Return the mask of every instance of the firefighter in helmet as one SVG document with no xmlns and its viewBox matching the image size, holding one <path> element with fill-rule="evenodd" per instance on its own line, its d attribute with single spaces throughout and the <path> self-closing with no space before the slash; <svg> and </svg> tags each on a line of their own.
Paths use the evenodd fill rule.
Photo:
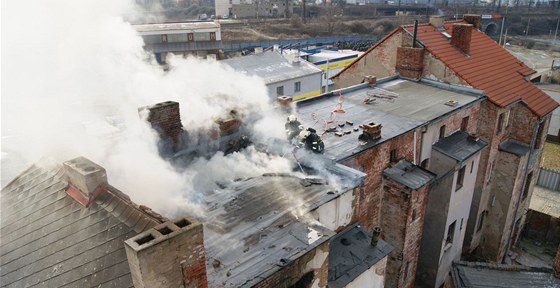
<svg viewBox="0 0 560 288">
<path fill-rule="evenodd" d="M 296 116 L 292 114 L 288 116 L 287 121 L 285 125 L 286 132 L 288 140 L 290 141 L 300 133 L 303 129 L 303 127 L 299 121 L 298 121 Z"/>
<path fill-rule="evenodd" d="M 299 137 L 300 142 L 304 143 L 306 148 L 310 150 L 315 153 L 321 154 L 324 153 L 324 143 L 321 138 L 316 132 L 316 130 L 312 128 L 308 128 L 307 130 L 302 130 L 299 134 L 298 139 Z"/>
</svg>

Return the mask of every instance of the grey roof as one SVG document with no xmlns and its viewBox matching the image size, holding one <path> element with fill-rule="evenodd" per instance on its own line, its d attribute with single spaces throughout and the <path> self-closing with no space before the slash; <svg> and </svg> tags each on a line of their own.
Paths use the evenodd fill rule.
<svg viewBox="0 0 560 288">
<path fill-rule="evenodd" d="M 328 287 L 333 288 L 344 287 L 371 267 L 388 255 L 394 249 L 391 245 L 380 239 L 375 247 L 371 247 L 371 235 L 357 224 L 355 224 L 338 234 L 330 240 L 329 257 L 329 276 Z"/>
<path fill-rule="evenodd" d="M 321 134 L 325 128 L 325 121 L 332 121 L 327 127 L 336 127 L 337 131 L 349 133 L 340 137 L 332 133 L 325 133 L 322 137 L 325 144 L 325 154 L 332 159 L 340 160 L 351 156 L 430 122 L 438 119 L 483 99 L 483 95 L 475 91 L 449 85 L 440 85 L 424 81 L 418 82 L 393 78 L 386 81 L 378 80 L 378 84 L 373 88 L 364 83 L 353 87 L 324 94 L 317 97 L 296 102 L 296 112 L 300 121 L 307 127 L 313 127 Z M 381 139 L 365 144 L 359 142 L 358 137 L 362 130 L 357 128 L 360 124 L 373 122 L 382 124 Z M 341 99 L 341 108 L 345 113 L 331 113 Z M 457 101 L 457 105 L 453 106 L 444 105 L 451 100 Z M 366 98 L 374 99 L 371 104 L 363 104 Z M 337 124 L 344 125 L 340 128 Z M 344 96 L 340 99 L 340 95 Z"/>
<path fill-rule="evenodd" d="M 215 22 L 209 21 L 202 21 L 198 22 L 194 22 L 172 23 L 144 24 L 131 25 L 140 35 L 162 34 L 162 32 L 185 31 L 192 31 L 202 29 L 211 29 L 220 28 L 220 24 Z"/>
<path fill-rule="evenodd" d="M 50 169 L 32 166 L 1 190 L 0 277 L 0 287 L 133 287 L 123 241 L 160 222 L 142 211 L 125 195 L 111 187 L 88 208 L 83 207 L 66 194 L 67 183 L 60 165 Z"/>
<path fill-rule="evenodd" d="M 523 288 L 534 287 L 549 288 L 560 287 L 560 279 L 553 277 L 552 269 L 542 268 L 534 268 L 522 266 L 517 266 L 501 264 L 493 264 L 474 262 L 461 262 L 454 264 L 452 272 L 453 281 L 456 288 L 499 287 L 508 288 Z"/>
<path fill-rule="evenodd" d="M 324 180 L 316 178 L 299 178 L 295 176 L 280 174 L 267 174 L 262 176 L 238 181 L 227 187 L 207 194 L 205 200 L 209 206 L 204 223 L 204 233 L 209 287 L 249 287 L 256 284 L 307 252 L 312 250 L 332 237 L 335 233 L 312 223 L 316 221 L 307 221 L 305 217 L 301 218 L 308 211 L 339 196 L 341 192 Z M 219 268 L 212 267 L 214 259 L 219 260 L 221 264 Z"/>
<path fill-rule="evenodd" d="M 518 141 L 510 139 L 508 139 L 499 144 L 499 149 L 503 151 L 518 155 L 518 156 L 522 156 L 526 154 L 530 151 L 530 147 L 527 145 Z"/>
<path fill-rule="evenodd" d="M 401 160 L 390 168 L 384 170 L 383 175 L 395 181 L 412 189 L 418 189 L 427 184 L 431 182 L 435 179 L 436 175 L 431 172 L 421 168 L 422 167 L 417 166 L 406 160 Z"/>
<path fill-rule="evenodd" d="M 529 208 L 536 211 L 556 218 L 560 218 L 560 191 L 556 191 L 535 185 L 533 191 L 530 202 Z"/>
<path fill-rule="evenodd" d="M 466 160 L 487 146 L 486 142 L 482 140 L 470 138 L 467 132 L 461 131 L 456 131 L 456 132 L 440 140 L 433 145 L 433 149 L 442 153 L 460 162 Z"/>
<path fill-rule="evenodd" d="M 237 71 L 243 72 L 249 75 L 254 75 L 263 78 L 266 84 L 275 83 L 310 75 L 323 73 L 321 72 L 323 71 L 307 61 L 302 60 L 298 63 L 291 64 L 290 62 L 279 53 L 275 51 L 269 51 L 261 53 L 223 60 L 220 62 L 228 65 Z"/>
</svg>

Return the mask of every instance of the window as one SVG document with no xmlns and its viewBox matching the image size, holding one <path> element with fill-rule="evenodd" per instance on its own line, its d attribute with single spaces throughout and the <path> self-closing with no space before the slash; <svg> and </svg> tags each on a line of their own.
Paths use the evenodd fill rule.
<svg viewBox="0 0 560 288">
<path fill-rule="evenodd" d="M 215 41 L 216 39 L 216 33 L 214 32 L 210 32 L 209 37 L 211 41 Z"/>
<path fill-rule="evenodd" d="M 446 127 L 446 125 L 442 125 L 440 128 L 439 135 L 439 139 L 441 139 L 445 137 Z"/>
<path fill-rule="evenodd" d="M 493 170 L 493 166 L 494 162 L 491 162 L 490 165 L 489 169 L 486 174 L 486 182 L 489 182 L 492 176 Z"/>
<path fill-rule="evenodd" d="M 392 149 L 390 152 L 390 162 L 397 162 L 398 158 L 398 154 L 397 149 Z"/>
<path fill-rule="evenodd" d="M 506 113 L 501 113 L 498 118 L 498 122 L 496 130 L 496 134 L 498 134 L 502 131 L 502 127 L 504 118 L 504 114 Z"/>
<path fill-rule="evenodd" d="M 470 116 L 467 116 L 463 118 L 461 124 L 461 130 L 466 132 L 468 127 L 469 117 Z"/>
<path fill-rule="evenodd" d="M 456 181 L 456 187 L 455 191 L 460 190 L 458 189 L 462 188 L 464 180 L 465 170 L 466 167 L 464 165 L 463 167 L 459 169 Z"/>
<path fill-rule="evenodd" d="M 528 195 L 530 186 L 532 181 L 533 172 L 530 172 L 527 176 L 527 177 L 525 185 L 523 192 L 522 201 L 526 199 Z"/>
<path fill-rule="evenodd" d="M 460 230 L 464 229 L 463 228 L 463 219 L 462 217 L 460 224 Z"/>
<path fill-rule="evenodd" d="M 539 125 L 539 128 L 536 137 L 536 141 L 535 148 L 537 149 L 541 148 L 543 140 L 544 123 L 543 123 Z"/>
<path fill-rule="evenodd" d="M 505 126 L 506 128 L 510 126 L 510 111 L 508 111 L 510 110 L 506 111 L 505 122 Z"/>
<path fill-rule="evenodd" d="M 417 214 L 416 209 L 413 209 L 412 214 L 412 222 L 416 220 L 417 216 Z"/>
<path fill-rule="evenodd" d="M 295 82 L 294 85 L 294 91 L 296 92 L 300 92 L 301 90 L 301 82 L 299 81 L 297 82 Z"/>
<path fill-rule="evenodd" d="M 470 172 L 471 175 L 473 173 L 474 163 L 474 159 L 471 163 Z"/>
<path fill-rule="evenodd" d="M 276 88 L 277 96 L 283 96 L 284 94 L 284 87 L 282 86 L 280 86 Z"/>
<path fill-rule="evenodd" d="M 485 218 L 487 217 L 488 211 L 487 212 L 486 210 L 481 213 L 477 229 L 477 232 L 481 231 L 482 228 L 484 223 Z"/>
<path fill-rule="evenodd" d="M 452 244 L 453 242 L 455 230 L 456 222 L 455 220 L 454 222 L 450 224 L 448 228 L 446 240 L 446 244 Z"/>
</svg>

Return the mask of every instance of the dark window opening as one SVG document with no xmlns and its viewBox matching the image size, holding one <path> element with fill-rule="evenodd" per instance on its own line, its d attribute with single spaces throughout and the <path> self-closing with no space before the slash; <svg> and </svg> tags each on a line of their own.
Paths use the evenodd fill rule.
<svg viewBox="0 0 560 288">
<path fill-rule="evenodd" d="M 440 128 L 439 133 L 439 139 L 441 139 L 445 137 L 446 129 L 446 125 L 442 125 Z"/>
<path fill-rule="evenodd" d="M 294 284 L 288 287 L 291 288 L 304 288 L 311 287 L 311 285 L 313 281 L 314 275 L 313 271 L 310 271 L 305 274 Z"/>
<path fill-rule="evenodd" d="M 487 212 L 486 210 L 481 213 L 477 229 L 477 232 L 480 232 L 483 226 L 485 218 L 487 217 L 488 211 Z"/>
<path fill-rule="evenodd" d="M 473 173 L 474 163 L 474 159 L 471 163 L 470 172 L 471 175 Z"/>
<path fill-rule="evenodd" d="M 502 131 L 502 127 L 504 118 L 504 113 L 501 113 L 498 118 L 498 121 L 496 130 L 496 134 L 498 134 Z"/>
<path fill-rule="evenodd" d="M 284 87 L 282 86 L 280 86 L 276 88 L 277 92 L 277 96 L 283 96 L 284 94 Z"/>
<path fill-rule="evenodd" d="M 421 167 L 425 169 L 428 169 L 429 159 L 430 158 L 426 159 L 421 162 Z"/>
<path fill-rule="evenodd" d="M 466 132 L 468 130 L 467 127 L 468 129 L 469 116 L 467 116 L 463 118 L 461 124 L 461 130 Z"/>
<path fill-rule="evenodd" d="M 392 163 L 397 162 L 398 158 L 398 153 L 397 149 L 392 149 L 390 152 L 390 162 Z"/>
<path fill-rule="evenodd" d="M 530 188 L 532 180 L 533 172 L 530 172 L 527 176 L 526 182 L 525 185 L 523 192 L 522 201 L 526 199 L 528 195 Z"/>
<path fill-rule="evenodd" d="M 446 244 L 452 244 L 453 242 L 455 230 L 456 222 L 455 220 L 454 222 L 450 224 L 448 228 L 446 240 Z"/>
<path fill-rule="evenodd" d="M 301 82 L 299 81 L 297 82 L 295 82 L 294 85 L 294 91 L 296 92 L 300 92 L 301 90 Z"/>
<path fill-rule="evenodd" d="M 540 125 L 537 133 L 536 140 L 535 148 L 537 149 L 541 148 L 542 144 L 543 140 L 542 142 L 544 127 L 544 123 Z"/>
<path fill-rule="evenodd" d="M 460 224 L 460 230 L 464 229 L 463 228 L 463 219 L 462 217 Z"/>
<path fill-rule="evenodd" d="M 412 221 L 415 221 L 417 217 L 417 213 L 416 209 L 413 209 L 412 214 Z"/>
<path fill-rule="evenodd" d="M 463 166 L 458 172 L 458 173 L 456 181 L 456 187 L 455 191 L 460 190 L 458 189 L 462 188 L 464 182 L 465 168 L 467 167 Z"/>
</svg>

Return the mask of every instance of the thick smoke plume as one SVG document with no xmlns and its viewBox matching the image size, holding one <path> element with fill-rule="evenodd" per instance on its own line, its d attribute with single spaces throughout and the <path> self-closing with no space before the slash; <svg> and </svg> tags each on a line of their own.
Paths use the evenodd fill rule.
<svg viewBox="0 0 560 288">
<path fill-rule="evenodd" d="M 237 178 L 259 175 L 265 172 L 289 172 L 292 167 L 288 160 L 279 156 L 270 156 L 251 149 L 229 155 L 217 154 L 209 159 L 196 159 L 187 170 L 178 171 L 158 155 L 156 133 L 139 118 L 137 108 L 163 101 L 173 100 L 180 103 L 182 121 L 187 130 L 211 127 L 214 120 L 234 109 L 246 115 L 253 115 L 251 124 L 253 136 L 264 142 L 269 137 L 283 137 L 283 119 L 273 112 L 263 81 L 258 78 L 241 75 L 215 61 L 176 58 L 170 60 L 170 71 L 164 72 L 144 50 L 142 40 L 121 15 L 129 15 L 137 9 L 128 1 L 100 0 L 73 1 L 69 0 L 21 1 L 2 1 L 2 71 L 2 186 L 6 185 L 8 180 L 20 173 L 22 168 L 44 157 L 54 157 L 57 163 L 82 155 L 105 167 L 111 184 L 129 194 L 134 201 L 171 216 L 180 209 L 197 213 L 198 190 L 210 188 L 217 181 L 232 181 Z"/>
</svg>

